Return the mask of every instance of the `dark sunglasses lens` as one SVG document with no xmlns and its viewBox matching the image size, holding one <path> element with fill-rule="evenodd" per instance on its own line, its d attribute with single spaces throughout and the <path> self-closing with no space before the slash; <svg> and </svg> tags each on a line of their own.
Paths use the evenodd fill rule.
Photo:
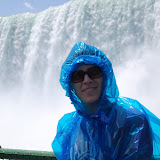
<svg viewBox="0 0 160 160">
<path fill-rule="evenodd" d="M 86 74 L 92 79 L 93 79 L 97 78 L 102 77 L 102 69 L 101 71 L 100 67 L 96 66 L 95 67 L 89 68 L 87 72 L 81 71 L 83 70 L 75 71 L 73 72 L 71 78 L 71 82 L 76 83 L 83 81 L 84 79 L 85 74 Z"/>
<path fill-rule="evenodd" d="M 88 70 L 88 76 L 93 79 L 97 78 L 102 77 L 102 69 L 101 71 L 100 67 L 96 67 L 98 66 L 91 68 Z"/>
<path fill-rule="evenodd" d="M 72 74 L 71 78 L 71 82 L 76 83 L 83 81 L 84 77 L 85 72 L 84 74 L 84 72 L 80 70 L 81 71 L 74 71 Z"/>
</svg>

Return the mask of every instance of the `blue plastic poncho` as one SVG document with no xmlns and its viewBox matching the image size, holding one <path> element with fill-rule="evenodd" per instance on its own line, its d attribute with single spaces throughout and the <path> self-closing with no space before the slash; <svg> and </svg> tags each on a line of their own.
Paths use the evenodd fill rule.
<svg viewBox="0 0 160 160">
<path fill-rule="evenodd" d="M 70 98 L 76 110 L 75 112 L 69 113 L 63 116 L 59 121 L 57 129 L 57 134 L 52 144 L 52 147 L 58 160 L 149 160 L 153 159 L 153 155 L 160 155 L 160 120 L 156 117 L 137 101 L 129 98 L 120 98 L 113 71 L 111 62 L 107 58 L 103 52 L 94 47 L 81 42 L 75 45 L 64 63 L 61 71 L 60 82 L 62 86 L 66 91 L 66 95 Z M 85 110 L 80 99 L 76 95 L 74 91 L 70 87 L 70 80 L 71 74 L 81 63 L 86 64 L 94 64 L 99 66 L 103 72 L 103 88 L 98 107 L 95 114 L 88 114 Z"/>
</svg>

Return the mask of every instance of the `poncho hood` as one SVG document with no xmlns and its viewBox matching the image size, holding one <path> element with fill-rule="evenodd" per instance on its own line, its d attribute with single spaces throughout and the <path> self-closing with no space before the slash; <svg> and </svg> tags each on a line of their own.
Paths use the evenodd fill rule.
<svg viewBox="0 0 160 160">
<path fill-rule="evenodd" d="M 103 87 L 102 94 L 100 98 L 99 106 L 97 110 L 97 112 L 100 110 L 105 110 L 107 105 L 105 104 L 108 103 L 108 106 L 114 103 L 117 99 L 119 95 L 118 89 L 113 71 L 111 62 L 109 60 L 104 53 L 95 47 L 84 43 L 85 42 L 79 42 L 74 45 L 69 55 L 66 60 L 62 66 L 60 78 L 60 82 L 63 88 L 66 92 L 66 96 L 70 97 L 71 100 L 74 105 L 75 109 L 78 111 L 85 112 L 84 108 L 81 101 L 77 96 L 70 86 L 70 81 L 72 72 L 80 65 L 83 64 L 93 64 L 98 66 L 102 69 L 103 73 Z"/>
</svg>

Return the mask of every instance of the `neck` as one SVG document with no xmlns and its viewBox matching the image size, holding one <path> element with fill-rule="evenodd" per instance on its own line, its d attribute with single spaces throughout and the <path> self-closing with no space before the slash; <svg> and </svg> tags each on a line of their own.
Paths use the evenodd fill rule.
<svg viewBox="0 0 160 160">
<path fill-rule="evenodd" d="M 98 103 L 97 102 L 95 103 L 86 103 L 88 104 L 84 103 L 83 104 L 83 105 L 85 108 L 87 112 L 87 113 L 91 114 L 95 114 L 98 107 Z"/>
</svg>

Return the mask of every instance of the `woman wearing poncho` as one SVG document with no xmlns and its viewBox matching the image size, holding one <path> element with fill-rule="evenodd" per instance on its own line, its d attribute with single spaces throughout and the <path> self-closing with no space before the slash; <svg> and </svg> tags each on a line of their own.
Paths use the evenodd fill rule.
<svg viewBox="0 0 160 160">
<path fill-rule="evenodd" d="M 75 112 L 65 114 L 59 121 L 57 129 L 57 134 L 52 144 L 52 147 L 58 160 L 150 160 L 160 153 L 160 141 L 159 137 L 160 133 L 160 120 L 156 117 L 137 101 L 126 97 L 119 97 L 119 94 L 111 63 L 103 52 L 96 48 L 81 42 L 76 44 L 75 44 L 63 65 L 61 71 L 60 82 L 64 90 L 66 90 L 66 94 L 70 99 L 76 110 Z"/>
</svg>

